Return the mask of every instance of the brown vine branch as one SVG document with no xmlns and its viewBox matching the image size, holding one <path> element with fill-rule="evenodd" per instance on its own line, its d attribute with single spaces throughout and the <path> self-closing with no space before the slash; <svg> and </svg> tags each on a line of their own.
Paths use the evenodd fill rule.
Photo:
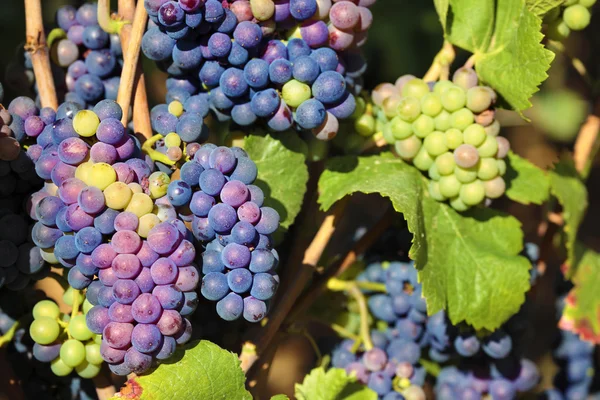
<svg viewBox="0 0 600 400">
<path fill-rule="evenodd" d="M 597 115 L 600 114 L 600 101 L 596 107 L 596 113 L 589 115 L 586 121 L 582 126 L 577 137 L 574 148 L 574 157 L 575 167 L 584 180 L 588 178 L 593 161 L 600 147 L 600 141 L 598 136 L 600 131 L 600 117 Z"/>
<path fill-rule="evenodd" d="M 50 107 L 55 110 L 58 108 L 58 101 L 50 65 L 49 52 L 44 31 L 42 15 L 41 0 L 25 0 L 26 28 L 26 41 L 25 50 L 30 53 L 35 77 L 42 107 Z"/>
</svg>

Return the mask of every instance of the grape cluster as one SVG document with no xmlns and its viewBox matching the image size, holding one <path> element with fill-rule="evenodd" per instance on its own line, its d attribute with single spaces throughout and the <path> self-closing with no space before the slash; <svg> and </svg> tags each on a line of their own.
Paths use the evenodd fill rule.
<svg viewBox="0 0 600 400">
<path fill-rule="evenodd" d="M 427 174 L 430 179 L 429 194 L 438 201 L 448 201 L 455 210 L 464 211 L 489 199 L 496 199 L 504 193 L 506 187 L 502 177 L 506 170 L 505 158 L 510 148 L 509 142 L 505 138 L 498 136 L 500 129 L 493 107 L 497 97 L 493 90 L 484 86 L 477 86 L 478 79 L 474 69 L 463 67 L 456 71 L 452 81 L 441 81 L 429 84 L 410 75 L 400 77 L 395 84 L 385 83 L 375 88 L 372 94 L 373 103 L 381 108 L 380 117 L 388 121 L 384 126 L 383 134 L 387 142 L 394 145 L 399 156 Z"/>
<path fill-rule="evenodd" d="M 547 25 L 546 34 L 551 39 L 561 41 L 565 39 L 570 35 L 571 31 L 579 31 L 584 29 L 590 24 L 591 18 L 591 9 L 597 0 L 566 0 L 563 4 L 549 11 L 544 17 L 544 21 Z"/>
<path fill-rule="evenodd" d="M 37 303 L 33 309 L 34 320 L 30 326 L 29 331 L 31 337 L 35 342 L 33 349 L 33 355 L 38 361 L 50 363 L 52 372 L 58 376 L 68 376 L 74 369 L 81 378 L 94 378 L 99 372 L 103 361 L 100 355 L 100 337 L 89 330 L 86 324 L 86 314 L 92 306 L 88 302 L 83 302 L 83 312 L 78 312 L 78 308 L 85 296 L 77 291 L 71 291 L 69 301 L 76 311 L 70 315 L 61 313 L 57 304 L 50 300 L 43 300 Z"/>
</svg>

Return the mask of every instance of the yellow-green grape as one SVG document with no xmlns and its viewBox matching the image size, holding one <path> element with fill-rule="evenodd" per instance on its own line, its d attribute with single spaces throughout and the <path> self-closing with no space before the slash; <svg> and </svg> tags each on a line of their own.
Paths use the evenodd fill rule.
<svg viewBox="0 0 600 400">
<path fill-rule="evenodd" d="M 73 368 L 67 365 L 62 361 L 60 357 L 58 357 L 52 361 L 50 366 L 53 373 L 57 376 L 58 376 L 62 377 L 67 376 L 72 372 Z"/>
<path fill-rule="evenodd" d="M 488 181 L 483 182 L 486 197 L 492 199 L 496 199 L 502 196 L 506 190 L 506 186 L 505 181 L 499 176 L 495 178 Z"/>
<path fill-rule="evenodd" d="M 147 238 L 150 230 L 155 226 L 159 224 L 161 221 L 157 215 L 153 213 L 148 213 L 139 218 L 139 222 L 137 230 L 138 235 L 143 238 Z"/>
<path fill-rule="evenodd" d="M 450 203 L 451 207 L 460 212 L 464 212 L 464 211 L 468 210 L 469 207 L 461 200 L 459 196 L 456 197 L 451 199 L 450 198 Z"/>
<path fill-rule="evenodd" d="M 589 10 L 584 6 L 580 4 L 576 4 L 568 7 L 564 10 L 563 15 L 563 20 L 571 30 L 577 31 L 582 30 L 588 26 L 590 22 L 591 18 L 591 14 Z"/>
<path fill-rule="evenodd" d="M 51 343 L 55 341 L 58 337 L 60 333 L 60 328 L 55 318 L 52 318 L 43 316 L 35 319 L 30 326 L 29 331 L 31 338 L 37 343 L 42 345 L 46 345 Z"/>
<path fill-rule="evenodd" d="M 93 164 L 92 162 L 84 162 L 77 166 L 76 170 L 75 171 L 75 178 L 76 178 L 84 182 L 87 182 L 91 173 L 92 168 Z"/>
<path fill-rule="evenodd" d="M 103 361 L 100 351 L 100 346 L 98 343 L 92 342 L 88 342 L 85 346 L 85 350 L 86 354 L 85 358 L 88 363 L 95 364 L 101 364 Z"/>
<path fill-rule="evenodd" d="M 456 70 L 452 78 L 452 82 L 456 85 L 460 87 L 465 90 L 468 90 L 473 87 L 477 85 L 478 81 L 477 75 L 474 69 L 470 67 L 463 66 Z"/>
<path fill-rule="evenodd" d="M 504 160 L 500 159 L 496 160 L 498 167 L 499 175 L 502 176 L 506 173 L 506 163 Z"/>
<path fill-rule="evenodd" d="M 85 296 L 84 295 L 81 291 L 76 290 L 71 287 L 69 287 L 65 292 L 63 295 L 63 300 L 67 305 L 71 306 L 74 304 L 74 300 L 77 299 L 77 304 L 82 304 L 83 301 Z"/>
<path fill-rule="evenodd" d="M 77 374 L 81 377 L 85 379 L 89 379 L 93 378 L 98 375 L 101 369 L 101 364 L 93 364 L 88 362 L 84 360 L 83 362 L 75 367 Z"/>
<path fill-rule="evenodd" d="M 166 173 L 162 172 L 154 172 L 149 176 L 148 180 L 150 195 L 153 199 L 157 199 L 166 195 L 167 191 L 170 181 L 170 177 Z"/>
<path fill-rule="evenodd" d="M 498 121 L 496 120 L 494 120 L 490 125 L 485 127 L 484 129 L 487 135 L 494 136 L 498 136 L 498 135 L 500 132 L 500 125 Z"/>
<path fill-rule="evenodd" d="M 275 11 L 275 3 L 271 0 L 250 0 L 250 5 L 253 16 L 259 21 L 266 21 L 270 19 L 274 15 Z"/>
<path fill-rule="evenodd" d="M 498 143 L 497 138 L 492 136 L 486 135 L 485 141 L 477 148 L 480 157 L 494 157 L 498 152 Z"/>
<path fill-rule="evenodd" d="M 367 106 L 365 101 L 363 97 L 357 96 L 356 99 L 356 104 L 355 109 L 350 118 L 355 119 L 359 118 L 360 117 L 366 113 L 366 110 Z"/>
<path fill-rule="evenodd" d="M 364 137 L 368 137 L 372 136 L 375 132 L 376 124 L 375 118 L 369 114 L 362 114 L 359 118 L 355 120 L 355 129 L 359 135 Z"/>
<path fill-rule="evenodd" d="M 422 114 L 413 122 L 412 127 L 413 131 L 417 137 L 424 138 L 428 135 L 434 131 L 435 126 L 433 118 L 426 115 Z"/>
<path fill-rule="evenodd" d="M 422 144 L 420 139 L 413 135 L 406 139 L 402 140 L 396 141 L 395 148 L 400 157 L 406 160 L 409 160 L 416 156 L 420 149 Z"/>
<path fill-rule="evenodd" d="M 452 198 L 458 196 L 461 186 L 461 182 L 457 179 L 455 175 L 447 175 L 449 176 L 444 176 L 440 178 L 439 182 L 439 186 L 440 192 L 444 197 L 448 198 Z"/>
<path fill-rule="evenodd" d="M 441 100 L 444 107 L 447 111 L 452 112 L 456 111 L 466 106 L 466 95 L 465 91 L 461 88 L 457 86 L 453 86 L 445 90 L 441 96 Z"/>
<path fill-rule="evenodd" d="M 435 126 L 435 130 L 442 131 L 442 132 L 446 131 L 451 128 L 451 114 L 446 111 L 447 110 L 443 110 L 434 118 Z"/>
<path fill-rule="evenodd" d="M 494 178 L 499 175 L 499 171 L 497 161 L 496 159 L 489 157 L 485 158 L 481 158 L 478 167 L 478 171 L 477 175 L 479 179 L 485 180 L 489 180 Z"/>
<path fill-rule="evenodd" d="M 401 93 L 402 97 L 415 97 L 419 99 L 421 98 L 430 92 L 429 86 L 421 79 L 411 79 L 403 85 Z"/>
<path fill-rule="evenodd" d="M 89 186 L 93 186 L 98 188 L 102 190 L 106 189 L 109 185 L 117 181 L 117 176 L 115 171 L 112 166 L 106 163 L 94 163 L 92 166 L 86 181 L 83 181 Z"/>
<path fill-rule="evenodd" d="M 100 123 L 98 116 L 91 110 L 81 110 L 76 113 L 73 119 L 73 128 L 80 136 L 85 137 L 90 137 L 94 136 Z"/>
<path fill-rule="evenodd" d="M 131 212 L 138 216 L 140 219 L 142 216 L 152 212 L 153 208 L 153 202 L 150 196 L 143 193 L 134 193 L 125 211 Z"/>
<path fill-rule="evenodd" d="M 463 131 L 463 135 L 464 143 L 477 147 L 483 144 L 487 136 L 484 128 L 480 125 L 476 124 L 472 124 Z"/>
<path fill-rule="evenodd" d="M 457 165 L 454 170 L 454 174 L 458 180 L 462 183 L 469 183 L 475 181 L 477 178 L 477 168 L 475 167 L 467 168 L 463 168 Z"/>
<path fill-rule="evenodd" d="M 428 135 L 423 141 L 424 147 L 430 155 L 434 158 L 448 151 L 448 148 L 445 143 L 445 134 L 441 132 L 435 131 Z"/>
<path fill-rule="evenodd" d="M 133 192 L 130 187 L 126 184 L 122 182 L 114 182 L 107 187 L 104 191 L 106 205 L 110 208 L 117 210 L 122 210 L 126 208 L 130 201 L 133 195 Z"/>
<path fill-rule="evenodd" d="M 164 142 L 167 147 L 178 147 L 180 146 L 182 142 L 180 136 L 176 133 L 172 132 L 168 134 L 164 137 Z"/>
<path fill-rule="evenodd" d="M 53 265 L 58 264 L 59 264 L 59 262 L 53 252 L 53 248 L 49 248 L 47 249 L 40 249 L 40 254 L 43 259 L 47 262 Z"/>
<path fill-rule="evenodd" d="M 415 121 L 421 113 L 420 101 L 414 97 L 406 97 L 402 98 L 397 107 L 397 113 L 404 121 L 411 122 Z"/>
<path fill-rule="evenodd" d="M 456 163 L 455 165 L 454 155 L 451 152 L 447 152 L 442 154 L 436 158 L 435 162 L 436 168 L 439 174 L 444 176 L 453 174 Z"/>
<path fill-rule="evenodd" d="M 443 108 L 439 94 L 433 93 L 426 93 L 421 99 L 421 107 L 422 113 L 431 117 L 434 117 L 438 115 L 442 112 Z"/>
<path fill-rule="evenodd" d="M 468 206 L 472 206 L 476 205 L 480 203 L 484 200 L 485 196 L 485 191 L 483 183 L 477 180 L 476 181 L 462 185 L 459 196 L 461 201 Z"/>
<path fill-rule="evenodd" d="M 596 2 L 596 0 L 579 0 L 579 4 L 585 7 L 589 8 L 593 6 Z"/>
<path fill-rule="evenodd" d="M 93 304 L 90 303 L 86 298 L 83 303 L 82 309 L 84 314 L 87 314 L 92 307 L 93 309 Z"/>
<path fill-rule="evenodd" d="M 402 120 L 398 115 L 391 120 L 389 124 L 389 128 L 393 137 L 399 140 L 405 139 L 413 134 L 412 124 Z"/>
<path fill-rule="evenodd" d="M 184 112 L 184 108 L 182 103 L 176 100 L 169 102 L 168 108 L 168 112 L 176 117 L 180 117 L 183 113 Z"/>
<path fill-rule="evenodd" d="M 475 166 L 479 160 L 480 156 L 477 150 L 474 146 L 467 144 L 463 144 L 458 147 L 454 152 L 454 158 L 456 165 L 462 168 L 470 168 Z"/>
<path fill-rule="evenodd" d="M 438 182 L 433 181 L 429 182 L 429 192 L 432 198 L 436 200 L 441 202 L 446 200 L 446 197 L 441 194 L 439 182 Z"/>
<path fill-rule="evenodd" d="M 140 193 L 144 193 L 144 191 L 140 184 L 133 182 L 126 185 L 131 189 L 131 190 L 133 194 Z"/>
<path fill-rule="evenodd" d="M 297 107 L 305 101 L 311 98 L 311 90 L 309 86 L 297 80 L 293 79 L 285 84 L 282 89 L 282 96 L 287 105 L 291 107 Z"/>
<path fill-rule="evenodd" d="M 85 341 L 90 339 L 93 337 L 93 333 L 89 330 L 86 323 L 86 319 L 85 315 L 81 314 L 72 318 L 70 322 L 69 321 L 68 331 L 74 339 L 81 341 Z"/>
<path fill-rule="evenodd" d="M 384 138 L 388 144 L 393 144 L 397 141 L 393 134 L 391 128 L 391 124 L 388 123 L 384 125 L 383 126 L 381 131 Z"/>
<path fill-rule="evenodd" d="M 435 161 L 433 157 L 428 153 L 425 147 L 421 147 L 419 151 L 412 161 L 415 167 L 416 167 L 422 171 L 427 171 Z"/>
<path fill-rule="evenodd" d="M 434 86 L 434 93 L 438 94 L 440 96 L 448 89 L 456 86 L 451 81 L 447 80 L 441 80 L 443 81 L 438 81 Z"/>
<path fill-rule="evenodd" d="M 553 40 L 560 41 L 565 40 L 570 34 L 571 30 L 562 18 L 556 20 L 549 23 L 547 27 L 546 34 L 547 37 Z"/>
<path fill-rule="evenodd" d="M 394 84 L 388 83 L 381 83 L 375 87 L 371 93 L 371 99 L 375 105 L 381 107 L 384 101 L 389 97 L 393 95 L 399 95 L 398 90 Z"/>
<path fill-rule="evenodd" d="M 384 100 L 383 102 L 382 109 L 387 118 L 392 118 L 397 114 L 399 105 L 401 104 L 402 98 L 398 95 L 392 95 Z"/>
<path fill-rule="evenodd" d="M 74 339 L 69 339 L 63 343 L 60 349 L 60 359 L 68 366 L 73 368 L 85 361 L 85 347 L 81 341 Z"/>
<path fill-rule="evenodd" d="M 465 108 L 461 108 L 460 110 L 456 111 L 451 114 L 450 121 L 452 128 L 458 129 L 462 131 L 474 123 L 474 115 L 469 109 Z"/>
<path fill-rule="evenodd" d="M 485 110 L 490 108 L 493 99 L 489 88 L 484 87 L 480 86 L 477 86 L 472 88 L 467 91 L 467 108 L 475 113 L 479 113 Z"/>
<path fill-rule="evenodd" d="M 102 342 L 102 335 L 95 335 L 94 339 L 94 343 L 99 344 L 99 346 Z"/>
<path fill-rule="evenodd" d="M 35 320 L 41 317 L 48 317 L 54 319 L 59 318 L 60 312 L 58 305 L 54 302 L 50 300 L 42 300 L 35 305 L 32 312 Z"/>
<path fill-rule="evenodd" d="M 436 162 L 434 162 L 430 167 L 428 171 L 428 177 L 434 181 L 438 181 L 441 177 L 441 176 L 437 168 Z"/>
<path fill-rule="evenodd" d="M 445 133 L 445 141 L 446 145 L 449 149 L 453 150 L 457 148 L 464 143 L 462 131 L 459 130 L 455 128 L 450 128 L 452 129 L 448 129 Z"/>
</svg>

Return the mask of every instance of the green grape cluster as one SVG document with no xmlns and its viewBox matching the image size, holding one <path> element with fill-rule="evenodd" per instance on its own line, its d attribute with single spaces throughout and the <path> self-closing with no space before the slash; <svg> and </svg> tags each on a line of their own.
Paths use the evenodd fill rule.
<svg viewBox="0 0 600 400">
<path fill-rule="evenodd" d="M 579 31 L 584 29 L 590 24 L 591 18 L 591 9 L 597 0 L 566 0 L 562 5 L 551 10 L 544 16 L 544 21 L 547 25 L 546 34 L 552 40 L 562 41 L 568 37 L 571 31 Z"/>
<path fill-rule="evenodd" d="M 29 330 L 31 338 L 36 342 L 33 355 L 41 361 L 49 361 L 52 372 L 58 376 L 68 376 L 74 369 L 80 377 L 89 379 L 95 377 L 99 372 L 103 361 L 100 349 L 101 335 L 96 335 L 88 329 L 86 322 L 86 312 L 93 307 L 84 297 L 81 292 L 69 288 L 63 297 L 67 304 L 74 306 L 76 312 L 72 315 L 61 313 L 57 304 L 50 300 L 42 300 L 33 307 L 33 315 L 34 319 Z M 78 304 L 82 304 L 83 312 L 78 311 Z"/>
<path fill-rule="evenodd" d="M 380 109 L 378 117 L 384 122 L 383 135 L 387 142 L 394 145 L 395 150 L 400 157 L 428 175 L 430 195 L 438 201 L 448 201 L 452 207 L 459 211 L 464 211 L 489 199 L 496 199 L 505 192 L 505 183 L 502 177 L 506 170 L 505 158 L 510 146 L 506 139 L 499 136 L 500 125 L 495 118 L 494 105 L 498 97 L 490 87 L 478 86 L 477 75 L 472 68 L 463 67 L 456 71 L 452 81 L 445 80 L 429 83 L 410 75 L 400 77 L 395 84 L 385 83 L 378 86 L 372 93 L 373 103 Z"/>
</svg>

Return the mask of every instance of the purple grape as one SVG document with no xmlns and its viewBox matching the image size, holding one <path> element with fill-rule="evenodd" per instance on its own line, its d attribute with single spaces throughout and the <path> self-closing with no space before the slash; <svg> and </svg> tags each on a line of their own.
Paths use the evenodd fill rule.
<svg viewBox="0 0 600 400">
<path fill-rule="evenodd" d="M 123 212 L 118 215 L 115 219 L 114 223 L 114 227 L 116 231 L 125 231 L 123 230 L 135 231 L 138 227 L 139 223 L 139 219 L 136 214 L 129 212 Z"/>
<path fill-rule="evenodd" d="M 152 356 L 147 354 L 142 353 L 138 351 L 133 347 L 132 347 L 127 350 L 124 358 L 124 362 L 125 366 L 133 372 L 139 375 L 147 371 L 151 367 L 152 363 Z"/>
<path fill-rule="evenodd" d="M 103 162 L 109 164 L 114 164 L 119 157 L 116 148 L 112 145 L 105 143 L 101 142 L 97 142 L 91 147 L 90 152 L 90 159 L 95 163 Z"/>
<path fill-rule="evenodd" d="M 234 225 L 237 221 L 237 217 L 235 209 L 229 205 L 221 203 L 214 206 L 210 211 L 208 215 L 208 220 L 212 228 L 215 232 L 222 233 L 229 232 Z"/>
<path fill-rule="evenodd" d="M 148 244 L 152 250 L 159 254 L 170 254 L 182 241 L 181 235 L 177 228 L 166 222 L 164 222 L 157 225 L 149 231 L 147 240 Z"/>
<path fill-rule="evenodd" d="M 115 300 L 119 303 L 128 305 L 133 303 L 136 298 L 140 295 L 140 291 L 138 286 L 133 280 L 127 279 L 119 279 L 114 283 L 113 288 L 113 293 Z"/>
<path fill-rule="evenodd" d="M 149 268 L 159 257 L 159 256 L 155 251 L 151 249 L 147 241 L 143 241 L 142 245 L 137 255 L 138 258 L 143 267 Z"/>
<path fill-rule="evenodd" d="M 267 308 L 266 303 L 255 298 L 251 296 L 244 298 L 244 306 L 243 315 L 246 320 L 250 322 L 257 322 L 261 320 L 265 317 L 267 312 Z"/>
<path fill-rule="evenodd" d="M 101 244 L 92 251 L 91 257 L 95 266 L 101 269 L 105 269 L 111 267 L 113 261 L 117 255 L 117 254 L 113 247 L 109 244 Z"/>
<path fill-rule="evenodd" d="M 141 271 L 142 267 L 138 259 L 135 255 L 131 254 L 118 254 L 114 259 L 112 263 L 112 270 L 118 278 L 123 279 L 134 279 Z"/>
<path fill-rule="evenodd" d="M 118 302 L 114 302 L 108 309 L 108 314 L 111 320 L 112 321 L 126 323 L 130 323 L 135 322 L 131 312 L 132 306 L 127 304 L 122 304 Z"/>
<path fill-rule="evenodd" d="M 128 323 L 111 322 L 107 324 L 102 333 L 104 341 L 111 347 L 118 349 L 126 349 L 131 344 L 132 338 L 132 332 L 134 328 L 132 324 Z"/>
<path fill-rule="evenodd" d="M 183 240 L 177 248 L 168 258 L 173 261 L 175 265 L 179 267 L 183 267 L 189 265 L 194 261 L 196 257 L 196 253 L 194 245 L 188 240 Z"/>
<path fill-rule="evenodd" d="M 175 284 L 169 285 L 159 285 L 154 288 L 151 294 L 157 297 L 163 309 L 175 309 L 179 308 L 183 304 L 184 298 L 183 293 L 179 291 Z"/>
<path fill-rule="evenodd" d="M 153 281 L 158 285 L 164 285 L 172 283 L 177 279 L 178 273 L 178 269 L 174 262 L 167 258 L 159 258 L 150 268 Z"/>
<path fill-rule="evenodd" d="M 142 241 L 138 234 L 135 231 L 127 230 L 116 231 L 111 240 L 111 244 L 116 252 L 122 255 L 129 255 L 137 253 L 141 249 Z"/>
<path fill-rule="evenodd" d="M 238 294 L 234 293 L 230 293 L 218 302 L 217 301 L 216 309 L 219 316 L 223 319 L 227 321 L 231 321 L 239 319 L 242 315 L 244 307 L 244 302 Z"/>
<path fill-rule="evenodd" d="M 198 286 L 200 277 L 197 268 L 194 266 L 189 266 L 185 267 L 180 267 L 178 276 L 175 284 L 179 290 L 183 292 L 187 292 L 195 290 Z"/>
<path fill-rule="evenodd" d="M 166 336 L 172 336 L 182 330 L 183 324 L 183 319 L 178 311 L 172 310 L 164 310 L 159 320 L 156 324 L 157 327 L 162 334 Z"/>
<path fill-rule="evenodd" d="M 249 192 L 245 184 L 240 181 L 236 180 L 231 180 L 224 185 L 221 191 L 220 195 L 222 202 L 236 208 L 240 207 L 243 204 L 249 199 Z"/>
<path fill-rule="evenodd" d="M 65 217 L 65 221 L 70 228 L 74 231 L 78 231 L 85 227 L 93 225 L 94 218 L 83 210 L 78 204 L 72 204 L 67 207 L 67 209 Z"/>
<path fill-rule="evenodd" d="M 86 315 L 86 323 L 88 327 L 92 332 L 97 334 L 101 334 L 110 321 L 107 308 L 100 306 L 96 305 L 90 309 Z"/>
<path fill-rule="evenodd" d="M 98 277 L 101 283 L 105 286 L 111 287 L 111 297 L 112 295 L 112 287 L 118 280 L 119 279 L 111 267 L 106 269 L 103 269 L 99 270 Z"/>
<path fill-rule="evenodd" d="M 133 318 L 139 323 L 149 324 L 156 323 L 159 319 L 163 310 L 158 298 L 149 293 L 143 293 L 133 301 L 131 311 Z"/>
</svg>

